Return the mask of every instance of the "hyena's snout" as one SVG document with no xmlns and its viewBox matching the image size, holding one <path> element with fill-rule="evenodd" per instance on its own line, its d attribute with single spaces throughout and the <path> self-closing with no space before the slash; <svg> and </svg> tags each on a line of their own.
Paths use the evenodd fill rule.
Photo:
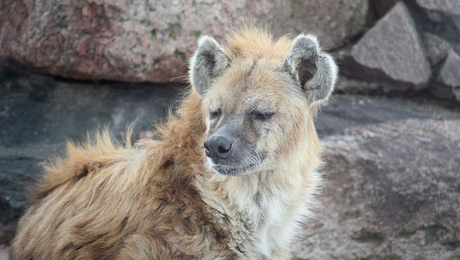
<svg viewBox="0 0 460 260">
<path fill-rule="evenodd" d="M 236 149 L 236 143 L 234 139 L 231 135 L 224 133 L 218 135 L 214 134 L 208 137 L 204 143 L 205 152 L 207 156 L 215 161 L 219 159 L 227 159 L 231 157 Z"/>
</svg>

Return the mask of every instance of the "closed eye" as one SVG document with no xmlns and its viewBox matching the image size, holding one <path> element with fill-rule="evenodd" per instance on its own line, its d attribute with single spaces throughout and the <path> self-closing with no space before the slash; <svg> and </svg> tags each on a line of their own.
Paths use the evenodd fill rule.
<svg viewBox="0 0 460 260">
<path fill-rule="evenodd" d="M 261 121 L 265 121 L 270 119 L 271 118 L 272 118 L 275 113 L 273 112 L 263 112 L 255 110 L 249 114 L 250 118 Z"/>
<path fill-rule="evenodd" d="M 211 119 L 214 119 L 220 117 L 221 113 L 222 115 L 222 111 L 219 107 L 219 109 L 210 111 L 210 115 Z"/>
</svg>

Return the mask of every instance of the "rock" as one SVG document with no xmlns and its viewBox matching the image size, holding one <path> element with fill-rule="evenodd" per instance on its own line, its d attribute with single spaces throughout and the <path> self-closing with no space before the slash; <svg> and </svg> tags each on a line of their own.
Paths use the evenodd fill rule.
<svg viewBox="0 0 460 260">
<path fill-rule="evenodd" d="M 405 90 L 412 86 L 419 89 L 425 86 L 429 79 L 431 74 L 431 70 L 422 44 L 416 29 L 412 18 L 403 2 L 398 2 L 393 9 L 378 21 L 352 48 L 350 56 L 342 67 L 344 73 L 353 78 L 358 78 L 370 81 L 380 81 L 390 83 L 395 86 L 395 90 Z"/>
<path fill-rule="evenodd" d="M 425 44 L 427 55 L 432 66 L 436 65 L 437 64 L 443 59 L 447 56 L 447 54 L 451 48 L 449 44 L 444 40 L 433 34 L 429 33 L 423 33 L 423 35 L 422 36 Z"/>
<path fill-rule="evenodd" d="M 285 19 L 280 21 L 282 29 L 281 32 L 292 31 L 296 33 L 303 32 L 308 32 L 318 34 L 322 45 L 324 49 L 337 48 L 345 44 L 351 38 L 359 33 L 364 29 L 369 6 L 367 0 L 351 0 L 347 1 L 325 0 L 313 0 L 309 1 L 291 0 L 290 5 L 291 15 Z"/>
<path fill-rule="evenodd" d="M 6 247 L 0 245 L 0 260 L 7 260 L 9 259 L 9 255 L 8 250 Z"/>
<path fill-rule="evenodd" d="M 438 22 L 442 21 L 445 17 L 449 16 L 460 15 L 460 2 L 457 0 L 416 0 L 417 4 L 426 11 L 431 20 Z"/>
<path fill-rule="evenodd" d="M 454 51 L 453 50 L 449 51 L 449 52 L 446 60 L 442 66 L 439 73 L 438 79 L 439 81 L 447 86 L 453 87 L 460 87 L 460 58 L 458 54 Z"/>
<path fill-rule="evenodd" d="M 373 0 L 374 8 L 378 17 L 380 17 L 386 14 L 398 1 L 399 0 Z"/>
<path fill-rule="evenodd" d="M 431 95 L 432 95 L 435 97 L 442 99 L 450 100 L 454 100 L 456 97 L 454 91 L 452 87 L 446 86 L 440 83 L 436 82 L 435 82 L 431 84 L 428 89 Z"/>
<path fill-rule="evenodd" d="M 44 0 L 4 0 L 0 7 L 0 23 L 2 27 L 0 35 L 0 59 L 3 66 L 13 66 L 20 69 L 24 67 L 43 73 L 81 79 L 105 79 L 138 82 L 142 81 L 165 82 L 170 81 L 184 74 L 187 68 L 187 61 L 196 45 L 196 40 L 199 35 L 208 34 L 221 36 L 230 25 L 240 25 L 245 21 L 251 24 L 261 19 L 269 22 L 288 10 L 282 0 L 268 0 L 256 3 L 247 0 L 227 1 L 161 0 L 134 1 L 88 0 L 81 1 L 63 0 L 48 1 Z"/>
<path fill-rule="evenodd" d="M 341 134 L 325 137 L 322 142 L 325 148 L 326 166 L 324 170 L 325 182 L 319 207 L 316 211 L 316 219 L 305 228 L 305 234 L 296 243 L 294 249 L 296 259 L 414 259 L 422 260 L 437 259 L 458 259 L 460 255 L 460 173 L 460 116 L 456 119 L 444 121 L 412 119 L 348 129 Z"/>
<path fill-rule="evenodd" d="M 330 46 L 340 46 L 363 29 L 367 12 L 367 0 L 325 1 L 273 0 L 254 1 L 244 0 L 229 1 L 159 0 L 134 1 L 90 0 L 77 1 L 67 0 L 5 0 L 0 2 L 0 66 L 12 67 L 20 71 L 30 70 L 37 72 L 77 79 L 110 80 L 137 82 L 170 82 L 185 74 L 187 67 L 187 61 L 196 46 L 196 40 L 200 35 L 209 34 L 219 38 L 231 27 L 246 24 L 266 23 L 274 25 L 276 34 L 291 32 L 296 33 L 307 31 L 317 32 Z"/>
<path fill-rule="evenodd" d="M 440 70 L 437 79 L 438 84 L 433 85 L 433 87 L 429 89 L 431 93 L 438 97 L 449 99 L 456 98 L 459 102 L 460 100 L 460 58 L 458 54 L 454 51 L 450 50 L 447 57 Z"/>
</svg>

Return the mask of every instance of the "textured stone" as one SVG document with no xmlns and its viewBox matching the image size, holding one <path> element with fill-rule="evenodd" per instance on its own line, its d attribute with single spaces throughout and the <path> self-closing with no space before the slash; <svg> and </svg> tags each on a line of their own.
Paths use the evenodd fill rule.
<svg viewBox="0 0 460 260">
<path fill-rule="evenodd" d="M 442 66 L 439 73 L 438 79 L 439 81 L 447 86 L 454 87 L 460 87 L 460 57 L 455 51 L 451 50 L 448 55 L 446 60 Z"/>
<path fill-rule="evenodd" d="M 370 81 L 382 81 L 391 83 L 400 89 L 406 89 L 410 86 L 423 87 L 428 81 L 431 75 L 431 70 L 422 44 L 411 16 L 403 2 L 398 2 L 392 10 L 379 20 L 352 48 L 349 60 L 344 66 L 347 74 L 352 77 L 359 78 Z"/>
<path fill-rule="evenodd" d="M 290 0 L 290 8 L 291 12 L 290 16 L 280 21 L 282 29 L 281 32 L 292 31 L 296 33 L 301 32 L 309 32 L 317 34 L 321 41 L 322 46 L 327 49 L 332 48 L 336 48 L 344 44 L 351 38 L 359 33 L 363 30 L 366 23 L 366 19 L 368 12 L 368 0 L 351 0 L 347 1 L 325 0 L 312 0 L 308 1 L 298 0 Z"/>
<path fill-rule="evenodd" d="M 138 82 L 142 81 L 159 82 L 168 82 L 185 74 L 187 67 L 187 61 L 196 46 L 196 40 L 200 35 L 209 34 L 220 38 L 230 27 L 244 24 L 254 24 L 263 22 L 274 28 L 277 34 L 290 32 L 295 33 L 310 31 L 318 33 L 329 47 L 338 47 L 363 29 L 367 12 L 367 0 L 334 1 L 265 0 L 259 1 L 240 0 L 230 1 L 161 0 L 132 1 L 128 0 L 2 0 L 0 4 L 0 66 L 10 66 L 22 71 L 29 68 L 33 71 L 77 79 L 102 79 Z"/>
<path fill-rule="evenodd" d="M 451 48 L 449 44 L 444 40 L 433 34 L 429 33 L 423 33 L 423 39 L 425 44 L 427 55 L 432 66 L 437 64 L 438 63 L 447 56 L 447 54 Z"/>
<path fill-rule="evenodd" d="M 9 255 L 8 250 L 6 247 L 0 245 L 0 260 L 7 260 L 9 259 Z"/>
<path fill-rule="evenodd" d="M 452 48 L 449 52 L 445 61 L 440 69 L 439 74 L 437 78 L 437 84 L 435 84 L 430 88 L 430 92 L 436 96 L 441 98 L 450 99 L 454 98 L 460 101 L 460 57 Z"/>
<path fill-rule="evenodd" d="M 460 1 L 456 0 L 416 0 L 416 3 L 421 7 L 429 12 L 435 12 L 440 13 L 447 16 L 458 15 L 460 15 Z"/>
<path fill-rule="evenodd" d="M 186 72 L 187 60 L 196 44 L 197 36 L 205 34 L 221 36 L 230 25 L 240 25 L 244 22 L 251 24 L 262 19 L 268 22 L 283 17 L 282 12 L 288 12 L 283 0 L 267 0 L 255 2 L 246 0 L 226 1 L 165 0 L 159 1 L 152 0 L 138 1 L 123 0 L 119 1 L 107 0 L 5 0 L 0 3 L 0 24 L 2 24 L 0 35 L 0 63 L 18 68 L 31 68 L 35 71 L 67 77 L 83 79 L 103 79 L 139 82 L 143 81 L 166 82 L 174 79 Z"/>
<path fill-rule="evenodd" d="M 460 255 L 460 173 L 460 117 L 456 120 L 417 120 L 413 119 L 349 129 L 340 134 L 324 138 L 322 142 L 325 148 L 326 167 L 324 171 L 325 181 L 320 205 L 316 212 L 317 218 L 305 228 L 304 236 L 297 241 L 295 247 L 295 259 L 398 259 L 425 260 L 438 259 L 443 260 L 458 259 Z"/>
<path fill-rule="evenodd" d="M 386 14 L 398 1 L 399 0 L 374 0 L 372 1 L 374 4 L 374 8 L 376 12 L 376 14 L 380 17 Z"/>
</svg>

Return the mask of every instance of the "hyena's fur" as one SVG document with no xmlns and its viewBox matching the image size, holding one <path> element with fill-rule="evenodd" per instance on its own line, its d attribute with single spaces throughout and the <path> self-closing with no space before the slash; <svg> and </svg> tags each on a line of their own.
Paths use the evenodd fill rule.
<svg viewBox="0 0 460 260">
<path fill-rule="evenodd" d="M 286 259 L 290 257 L 289 245 L 296 231 L 298 222 L 306 215 L 314 193 L 320 182 L 320 176 L 315 172 L 321 163 L 320 146 L 313 122 L 317 106 L 329 96 L 335 82 L 337 70 L 331 57 L 321 51 L 315 37 L 301 34 L 294 40 L 284 36 L 275 42 L 268 33 L 255 29 L 245 29 L 232 35 L 225 46 L 221 47 L 210 37 L 201 37 L 197 51 L 191 61 L 190 77 L 193 89 L 185 99 L 177 113 L 159 126 L 156 140 L 142 140 L 136 145 L 115 146 L 106 133 L 79 147 L 69 143 L 66 157 L 47 167 L 43 180 L 33 189 L 32 204 L 20 221 L 11 249 L 11 259 Z M 221 168 L 206 156 L 202 146 L 206 138 L 216 132 L 227 120 L 236 126 L 241 149 L 247 156 Z M 247 116 L 258 110 L 271 109 L 270 119 Z M 210 119 L 210 112 L 221 109 Z"/>
</svg>

